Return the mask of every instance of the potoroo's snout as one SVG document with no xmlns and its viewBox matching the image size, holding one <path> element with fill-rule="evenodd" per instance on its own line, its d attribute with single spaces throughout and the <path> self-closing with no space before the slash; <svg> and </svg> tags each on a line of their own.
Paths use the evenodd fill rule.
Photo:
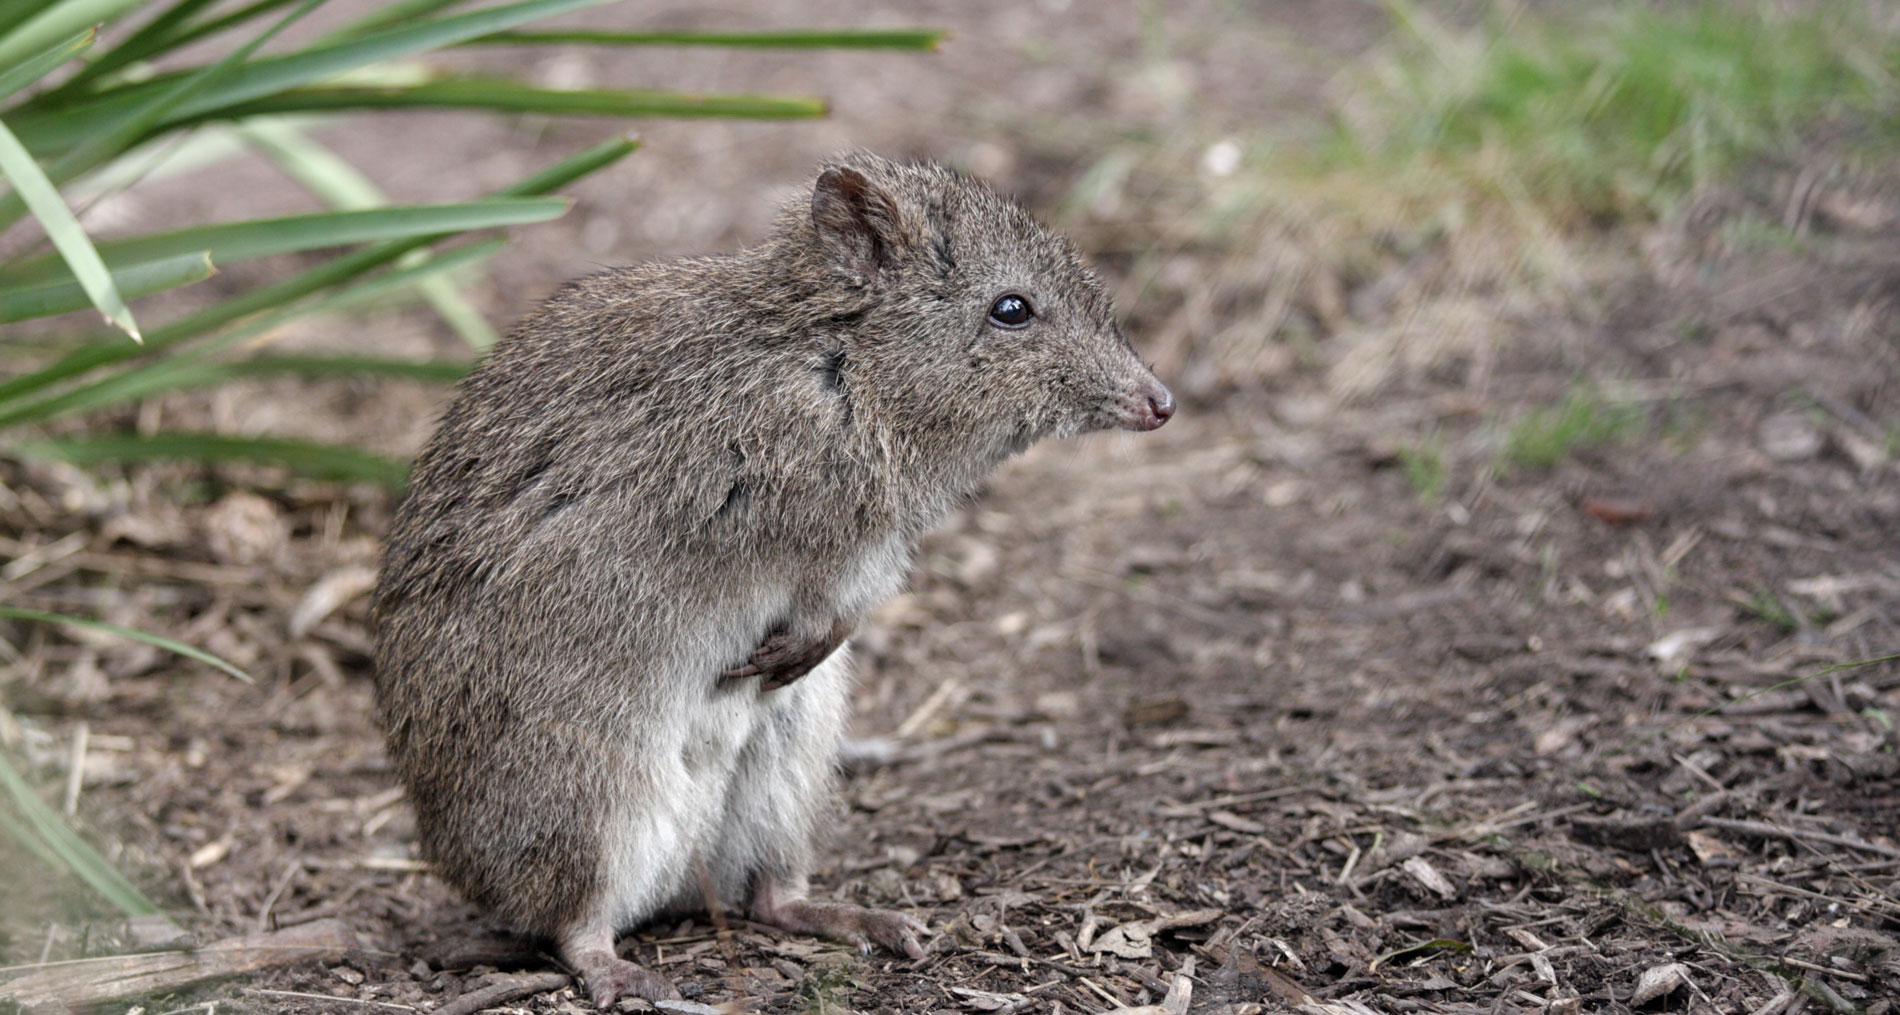
<svg viewBox="0 0 1900 1015">
<path fill-rule="evenodd" d="M 1157 380 L 1150 380 L 1137 398 L 1142 407 L 1133 417 L 1130 428 L 1139 431 L 1152 431 L 1164 425 L 1175 413 L 1176 403 L 1170 391 Z"/>
</svg>

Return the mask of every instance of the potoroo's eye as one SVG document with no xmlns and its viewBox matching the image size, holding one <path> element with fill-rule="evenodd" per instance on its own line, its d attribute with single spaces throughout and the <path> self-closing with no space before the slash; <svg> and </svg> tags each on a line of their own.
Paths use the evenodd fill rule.
<svg viewBox="0 0 1900 1015">
<path fill-rule="evenodd" d="M 988 319 L 991 324 L 1000 327 L 1014 329 L 1026 326 L 1035 315 L 1029 304 L 1022 296 L 1015 294 L 1008 294 L 997 299 L 990 309 Z"/>
</svg>

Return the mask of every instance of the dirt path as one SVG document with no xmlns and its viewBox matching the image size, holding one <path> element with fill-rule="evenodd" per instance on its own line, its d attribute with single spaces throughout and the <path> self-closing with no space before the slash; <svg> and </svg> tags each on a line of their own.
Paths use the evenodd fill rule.
<svg viewBox="0 0 1900 1015">
<path fill-rule="evenodd" d="M 860 741 L 823 890 L 921 914 L 938 933 L 922 964 L 852 954 L 739 923 L 729 952 L 704 920 L 647 929 L 629 947 L 705 1004 L 741 999 L 754 1011 L 1097 1011 L 1159 1001 L 1186 975 L 1194 1011 L 1751 1011 L 1891 1010 L 1900 991 L 1900 796 L 1895 789 L 1900 670 L 1891 660 L 1785 686 L 1788 679 L 1900 650 L 1900 347 L 1893 332 L 1900 260 L 1879 219 L 1818 220 L 1799 249 L 1706 243 L 1707 215 L 1651 235 L 1647 262 L 1617 274 L 1593 311 L 1555 318 L 1496 313 L 1493 340 L 1387 370 L 1370 389 L 1339 384 L 1344 342 L 1292 357 L 1244 382 L 1198 384 L 1174 424 L 1154 435 L 1045 446 L 1010 466 L 927 543 L 914 585 L 861 636 Z M 128 843 L 122 862 L 208 936 L 341 915 L 371 944 L 345 962 L 214 989 L 220 1011 L 427 1009 L 510 973 L 487 966 L 438 970 L 422 960 L 432 942 L 480 929 L 478 917 L 424 874 L 370 714 L 363 600 L 305 624 L 312 588 L 358 593 L 390 506 L 382 495 L 299 485 L 173 501 L 205 474 L 161 469 L 120 485 L 9 465 L 8 537 L 43 545 L 74 533 L 83 550 L 19 578 L 50 607 L 95 603 L 109 618 L 158 623 L 265 676 L 254 689 L 112 641 L 38 639 L 6 688 L 28 758 L 54 784 L 76 722 L 92 734 L 82 814 Z M 1173 11 L 1149 37 L 1089 5 L 939 5 L 904 19 L 951 25 L 959 35 L 936 60 L 699 57 L 547 70 L 619 81 L 826 91 L 839 115 L 819 126 L 664 126 L 621 175 L 589 183 L 572 223 L 529 235 L 488 299 L 499 317 L 585 264 L 722 246 L 759 233 L 771 204 L 756 197 L 844 142 L 948 156 L 1020 185 L 1047 209 L 1089 160 L 1077 109 L 1187 144 L 1308 98 L 1370 35 L 1331 4 L 1289 4 L 1270 22 L 1208 3 Z M 425 429 L 430 396 L 331 392 L 395 449 Z M 500 140 L 446 133 L 469 148 L 470 179 L 508 171 Z M 1774 198 L 1790 169 L 1710 205 L 1716 217 Z M 32 961 L 48 931 L 41 922 L 0 940 L 0 962 Z M 1134 298 L 1137 332 L 1179 327 L 1179 304 Z M 580 1011 L 571 990 L 511 1002 L 515 1011 Z M 838 6 L 786 15 L 787 24 L 860 21 Z M 68 920 L 51 953 L 81 948 Z"/>
</svg>

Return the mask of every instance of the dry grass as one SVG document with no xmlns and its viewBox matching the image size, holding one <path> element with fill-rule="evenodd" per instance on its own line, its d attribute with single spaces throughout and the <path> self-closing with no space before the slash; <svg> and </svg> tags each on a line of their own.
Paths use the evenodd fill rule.
<svg viewBox="0 0 1900 1015">
<path fill-rule="evenodd" d="M 1334 79 L 1327 127 L 1316 135 L 1305 123 L 1252 137 L 1180 138 L 1175 145 L 1110 151 L 1069 203 L 1086 209 L 1106 185 L 1138 195 L 1122 203 L 1168 207 L 1136 272 L 1137 306 L 1169 306 L 1167 319 L 1154 323 L 1160 362 L 1206 388 L 1249 383 L 1315 359 L 1327 366 L 1330 393 L 1362 399 L 1396 379 L 1453 366 L 1472 389 L 1484 388 L 1501 334 L 1538 318 L 1596 319 L 1603 291 L 1649 264 L 1636 253 L 1649 226 L 1683 215 L 1750 167 L 1791 156 L 1824 137 L 1846 163 L 1884 157 L 1896 140 L 1882 113 L 1900 94 L 1896 12 L 1891 4 L 1820 3 L 1792 11 L 1752 4 L 1613 4 L 1532 10 L 1500 1 L 1473 26 L 1454 28 L 1413 3 L 1393 0 L 1394 39 L 1370 60 Z M 1796 242 L 1780 218 L 1724 220 L 1759 243 Z"/>
</svg>

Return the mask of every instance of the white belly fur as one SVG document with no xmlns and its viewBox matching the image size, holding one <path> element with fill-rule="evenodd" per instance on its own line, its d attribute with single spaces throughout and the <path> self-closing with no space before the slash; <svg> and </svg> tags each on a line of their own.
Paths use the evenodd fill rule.
<svg viewBox="0 0 1900 1015">
<path fill-rule="evenodd" d="M 706 902 L 700 879 L 702 869 L 724 904 L 739 904 L 752 874 L 765 866 L 802 876 L 808 861 L 815 811 L 828 801 L 836 753 L 848 713 L 850 682 L 848 647 L 842 647 L 816 669 L 788 687 L 761 693 L 754 677 L 724 690 L 709 686 L 696 713 L 674 728 L 687 731 L 678 743 L 638 745 L 646 784 L 622 804 L 613 826 L 619 839 L 608 855 L 608 915 L 618 928 L 629 928 L 667 911 L 702 909 Z"/>
<path fill-rule="evenodd" d="M 792 685 L 761 694 L 758 677 L 726 682 L 682 675 L 660 682 L 671 691 L 652 704 L 666 714 L 647 728 L 663 731 L 628 745 L 627 756 L 633 770 L 609 827 L 604 915 L 618 928 L 629 928 L 670 910 L 700 910 L 706 901 L 699 874 L 703 869 L 724 904 L 740 903 L 753 873 L 767 868 L 801 882 L 810 869 L 815 817 L 830 801 L 836 754 L 848 720 L 851 680 L 848 644 Z M 834 616 L 858 616 L 899 589 L 908 568 L 908 547 L 895 538 L 870 548 L 829 595 Z M 730 632 L 756 630 L 790 603 L 789 595 L 762 598 L 747 614 L 710 622 L 699 658 L 742 658 L 746 647 L 716 644 Z"/>
</svg>

